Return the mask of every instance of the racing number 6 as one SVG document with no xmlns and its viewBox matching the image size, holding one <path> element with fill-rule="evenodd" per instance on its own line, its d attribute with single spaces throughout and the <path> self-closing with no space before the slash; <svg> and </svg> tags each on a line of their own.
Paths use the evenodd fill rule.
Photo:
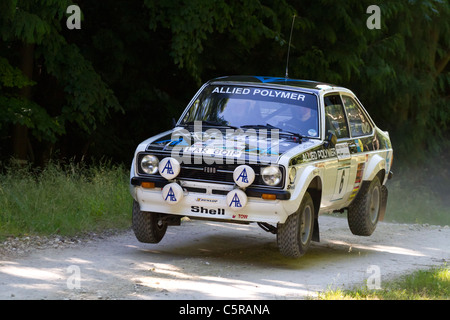
<svg viewBox="0 0 450 320">
<path fill-rule="evenodd" d="M 349 175 L 348 171 L 349 167 L 339 168 L 338 170 L 334 192 L 332 197 L 331 200 L 338 200 L 342 199 L 343 195 L 347 189 L 347 187 Z"/>
</svg>

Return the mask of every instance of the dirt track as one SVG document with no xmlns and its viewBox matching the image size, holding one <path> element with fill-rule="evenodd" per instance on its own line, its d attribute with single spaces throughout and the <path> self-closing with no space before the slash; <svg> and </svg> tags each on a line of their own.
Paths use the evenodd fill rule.
<svg viewBox="0 0 450 320">
<path fill-rule="evenodd" d="M 0 256 L 0 299 L 302 299 L 316 296 L 317 292 L 332 288 L 350 288 L 355 285 L 364 285 L 369 278 L 369 283 L 375 285 L 378 271 L 381 288 L 387 279 L 418 269 L 423 269 L 433 265 L 440 265 L 450 260 L 450 227 L 380 223 L 372 237 L 358 237 L 351 234 L 345 218 L 321 216 L 319 220 L 322 242 L 313 244 L 309 252 L 297 261 L 285 258 L 278 253 L 275 236 L 264 231 L 256 225 L 221 224 L 203 221 L 187 221 L 176 227 L 170 227 L 161 244 L 153 245 L 139 243 L 131 231 L 118 235 L 66 247 L 35 250 L 31 253 L 21 257 Z"/>
</svg>

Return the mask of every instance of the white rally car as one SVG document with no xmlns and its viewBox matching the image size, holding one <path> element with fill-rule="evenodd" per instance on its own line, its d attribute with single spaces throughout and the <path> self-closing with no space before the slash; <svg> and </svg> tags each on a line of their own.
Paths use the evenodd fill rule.
<svg viewBox="0 0 450 320">
<path fill-rule="evenodd" d="M 283 78 L 248 76 L 233 76 L 214 79 L 204 84 L 190 102 L 173 129 L 147 139 L 137 146 L 130 172 L 130 190 L 133 198 L 132 227 L 138 240 L 145 243 L 158 243 L 164 236 L 168 225 L 179 225 L 182 217 L 240 223 L 256 223 L 265 230 L 276 234 L 280 253 L 290 257 L 299 257 L 306 252 L 312 241 L 319 241 L 318 215 L 328 212 L 347 210 L 348 222 L 351 232 L 356 235 L 369 236 L 375 229 L 378 221 L 383 219 L 387 200 L 386 182 L 392 173 L 393 150 L 388 134 L 377 127 L 355 95 L 348 89 L 324 83 Z"/>
</svg>

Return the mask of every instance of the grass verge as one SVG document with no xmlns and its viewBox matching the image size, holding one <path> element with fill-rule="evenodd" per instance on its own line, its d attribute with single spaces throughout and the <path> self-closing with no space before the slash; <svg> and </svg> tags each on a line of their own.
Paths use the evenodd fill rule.
<svg viewBox="0 0 450 320">
<path fill-rule="evenodd" d="M 450 188 L 450 171 L 446 161 L 447 157 L 440 157 L 418 166 L 410 167 L 400 165 L 395 171 L 393 179 L 388 181 L 387 186 L 389 191 L 388 204 L 386 215 L 386 221 L 404 223 L 412 223 L 440 225 L 450 225 L 450 199 L 447 192 Z"/>
<path fill-rule="evenodd" d="M 413 184 L 408 179 L 398 180 L 397 181 L 389 182 L 388 189 L 389 190 L 388 205 L 386 213 L 386 221 L 390 222 L 405 223 L 416 223 L 421 224 L 426 223 L 436 225 L 450 225 L 450 208 L 442 199 L 444 197 L 439 195 L 428 187 L 418 184 Z"/>
<path fill-rule="evenodd" d="M 435 267 L 428 270 L 420 270 L 408 275 L 403 276 L 396 280 L 383 284 L 384 288 L 377 290 L 370 290 L 366 287 L 349 290 L 344 290 L 340 289 L 334 290 L 328 290 L 318 295 L 319 300 L 450 300 L 450 267 L 445 265 L 440 267 Z"/>
<path fill-rule="evenodd" d="M 52 163 L 42 170 L 35 170 L 31 168 L 9 167 L 0 175 L 0 239 L 10 236 L 59 234 L 69 236 L 84 232 L 99 231 L 111 228 L 124 228 L 130 225 L 131 198 L 129 194 L 128 183 L 128 172 L 124 167 L 108 164 L 98 164 L 88 168 L 84 165 L 71 163 L 64 165 Z"/>
</svg>

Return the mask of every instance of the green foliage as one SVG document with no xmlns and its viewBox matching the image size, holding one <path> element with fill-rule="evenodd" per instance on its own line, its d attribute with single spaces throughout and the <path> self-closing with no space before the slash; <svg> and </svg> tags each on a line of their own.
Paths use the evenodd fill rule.
<svg viewBox="0 0 450 320">
<path fill-rule="evenodd" d="M 446 1 L 413 1 L 408 3 L 404 2 L 389 2 L 382 5 L 383 26 L 380 33 L 369 45 L 369 50 L 363 55 L 367 65 L 374 67 L 363 69 L 361 76 L 361 83 L 369 82 L 374 77 L 379 81 L 373 82 L 371 86 L 356 85 L 374 108 L 373 115 L 384 123 L 387 129 L 393 133 L 394 145 L 398 155 L 413 160 L 423 161 L 427 153 L 423 149 L 434 152 L 443 150 L 450 145 L 446 137 L 450 116 L 449 97 L 445 95 L 449 88 L 450 78 L 448 63 L 450 56 L 450 7 Z M 380 68 L 381 72 L 377 72 L 376 65 Z"/>
<path fill-rule="evenodd" d="M 0 57 L 0 87 L 14 87 L 21 88 L 25 86 L 31 86 L 35 84 L 34 82 L 24 76 L 21 71 L 17 68 L 10 65 L 8 61 L 4 58 Z"/>
<path fill-rule="evenodd" d="M 129 226 L 129 215 L 131 203 L 127 182 L 127 171 L 121 166 L 116 166 L 106 163 L 95 165 L 89 168 L 83 165 L 71 162 L 66 165 L 50 164 L 43 170 L 39 171 L 31 168 L 18 167 L 11 165 L 0 177 L 0 238 L 12 235 L 16 236 L 22 234 L 37 234 L 46 235 L 50 234 L 73 235 L 82 232 L 103 230 L 109 228 L 125 228 Z"/>
<path fill-rule="evenodd" d="M 117 111 L 122 110 L 113 92 L 103 81 L 90 62 L 85 59 L 75 44 L 70 44 L 61 33 L 61 22 L 65 16 L 66 8 L 73 2 L 56 0 L 36 1 L 19 1 L 10 0 L 2 2 L 0 14 L 0 33 L 2 42 L 0 42 L 0 129 L 17 124 L 27 126 L 36 140 L 55 143 L 61 135 L 66 132 L 67 123 L 75 123 L 85 132 L 90 133 L 96 129 L 97 124 L 105 121 L 109 115 L 110 110 Z M 47 79 L 51 79 L 57 83 L 50 96 L 40 101 L 34 93 L 39 92 Z M 51 96 L 62 95 L 58 92 L 63 91 L 63 97 L 59 102 L 57 106 L 51 107 L 53 103 Z M 19 90 L 33 85 L 32 91 Z M 29 50 L 15 50 L 13 49 L 27 46 Z M 25 67 L 25 61 L 31 61 L 31 67 Z M 18 61 L 17 66 L 11 64 L 11 61 Z M 36 75 L 36 67 L 40 68 Z"/>
<path fill-rule="evenodd" d="M 51 117 L 47 114 L 46 110 L 32 101 L 27 100 L 21 97 L 16 97 L 0 96 L 0 128 L 2 128 L 2 124 L 10 123 L 23 125 L 31 129 L 33 134 L 38 140 L 55 141 L 58 134 L 62 134 L 64 129 L 61 124 L 59 119 Z"/>
<path fill-rule="evenodd" d="M 202 63 L 201 55 L 204 51 L 204 43 L 212 42 L 215 35 L 227 33 L 235 40 L 234 46 L 241 46 L 248 50 L 252 48 L 264 38 L 279 42 L 282 38 L 279 21 L 276 10 L 281 7 L 284 11 L 289 7 L 285 1 L 274 1 L 268 4 L 264 4 L 257 0 L 238 2 L 196 0 L 192 1 L 180 1 L 176 0 L 166 1 L 156 1 L 148 0 L 143 1 L 150 12 L 149 26 L 152 31 L 161 28 L 171 30 L 171 49 L 170 53 L 176 65 L 186 68 L 195 79 L 200 79 Z"/>
<path fill-rule="evenodd" d="M 331 82 L 349 87 L 358 95 L 376 123 L 392 135 L 397 163 L 425 162 L 425 154 L 441 152 L 449 147 L 449 132 L 450 106 L 448 94 L 450 86 L 449 62 L 450 58 L 450 8 L 448 1 L 436 0 L 389 1 L 380 3 L 381 15 L 381 30 L 369 30 L 366 25 L 368 6 L 374 4 L 368 0 L 359 1 L 253 0 L 249 1 L 171 0 L 164 1 L 138 0 L 77 1 L 84 17 L 81 30 L 68 30 L 65 25 L 66 9 L 71 1 L 48 0 L 32 1 L 7 0 L 0 3 L 0 93 L 2 106 L 0 113 L 0 131 L 3 136 L 11 135 L 12 124 L 25 124 L 32 131 L 31 146 L 35 140 L 54 144 L 54 149 L 61 149 L 67 140 L 81 141 L 69 156 L 88 154 L 94 156 L 108 155 L 124 162 L 140 140 L 170 127 L 172 116 L 177 118 L 201 82 L 220 75 L 241 74 L 284 76 L 289 35 L 293 14 L 295 19 L 289 67 L 289 77 Z M 32 76 L 26 75 L 22 66 L 24 54 L 20 49 L 27 44 L 34 44 Z M 21 89 L 31 87 L 31 96 L 26 98 Z M 118 149 L 125 155 L 116 158 Z"/>
<path fill-rule="evenodd" d="M 4 58 L 0 57 L 0 129 L 5 125 L 10 123 L 24 125 L 31 129 L 35 137 L 41 140 L 56 141 L 56 134 L 63 134 L 63 129 L 59 123 L 58 119 L 50 117 L 47 113 L 46 110 L 34 102 L 26 99 L 8 89 L 12 88 L 16 88 L 20 89 L 27 86 L 32 86 L 37 83 L 25 77 L 19 69 L 10 65 L 8 61 Z M 3 87 L 7 90 L 2 90 Z"/>
<path fill-rule="evenodd" d="M 94 69 L 91 63 L 82 56 L 77 46 L 73 44 L 68 44 L 61 35 L 54 33 L 43 41 L 43 46 L 38 49 L 37 55 L 45 60 L 46 71 L 57 79 L 65 94 L 66 102 L 61 108 L 61 118 L 63 122 L 75 122 L 80 128 L 89 133 L 95 130 L 98 122 L 103 123 L 107 118 L 110 111 L 120 111 L 122 109 L 113 92 L 103 81 L 100 76 Z"/>
<path fill-rule="evenodd" d="M 18 40 L 29 44 L 33 43 L 40 44 L 55 28 L 59 29 L 59 21 L 62 19 L 66 9 L 73 1 L 63 0 L 41 0 L 37 1 L 5 0 L 2 5 L 3 9 L 0 15 L 0 28 L 3 41 L 13 41 Z"/>
</svg>

